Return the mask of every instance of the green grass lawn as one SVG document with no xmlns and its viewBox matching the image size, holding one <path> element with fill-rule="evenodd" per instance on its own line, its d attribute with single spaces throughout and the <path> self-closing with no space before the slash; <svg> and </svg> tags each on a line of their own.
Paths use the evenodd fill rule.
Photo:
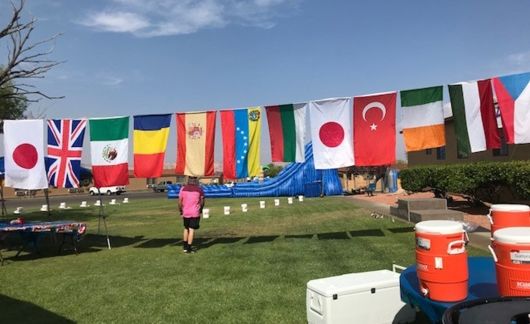
<svg viewBox="0 0 530 324">
<path fill-rule="evenodd" d="M 0 271 L 0 323 L 68 322 L 105 323 L 113 322 L 146 323 L 306 323 L 305 302 L 306 284 L 308 280 L 342 274 L 392 268 L 392 262 L 406 266 L 414 263 L 414 234 L 411 225 L 388 219 L 375 219 L 369 216 L 369 211 L 355 207 L 351 199 L 341 198 L 307 199 L 289 206 L 285 197 L 280 207 L 273 207 L 273 198 L 266 198 L 268 208 L 259 210 L 259 199 L 207 199 L 211 217 L 201 221 L 201 228 L 197 233 L 198 253 L 191 255 L 183 254 L 180 239 L 182 235 L 182 220 L 177 214 L 176 201 L 163 199 L 131 200 L 131 204 L 105 207 L 113 249 L 107 250 L 105 236 L 97 233 L 98 208 L 53 211 L 52 218 L 85 221 L 89 227 L 88 233 L 80 243 L 80 255 L 69 252 L 58 254 L 50 238 L 43 238 L 41 254 L 25 253 L 15 259 L 15 250 L 1 250 L 8 259 Z M 27 215 L 27 219 L 46 219 L 46 213 L 35 212 Z M 242 202 L 249 203 L 249 213 L 242 214 L 239 207 Z M 222 215 L 224 205 L 230 205 L 234 212 L 229 216 Z M 469 255 L 486 255 L 485 251 L 469 248 Z"/>
</svg>

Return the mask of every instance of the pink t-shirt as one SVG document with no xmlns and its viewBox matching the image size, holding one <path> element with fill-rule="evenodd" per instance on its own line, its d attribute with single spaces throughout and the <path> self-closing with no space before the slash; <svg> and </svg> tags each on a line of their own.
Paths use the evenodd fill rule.
<svg viewBox="0 0 530 324">
<path fill-rule="evenodd" d="M 201 198 L 204 197 L 204 193 L 200 186 L 194 185 L 186 185 L 181 188 L 179 195 L 179 199 L 182 207 L 183 214 L 181 215 L 185 218 L 192 218 L 200 216 L 201 202 Z"/>
</svg>

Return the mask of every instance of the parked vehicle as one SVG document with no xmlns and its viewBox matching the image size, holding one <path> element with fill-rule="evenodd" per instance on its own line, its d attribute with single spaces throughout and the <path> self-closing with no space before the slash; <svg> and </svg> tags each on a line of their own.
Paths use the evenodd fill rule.
<svg viewBox="0 0 530 324">
<path fill-rule="evenodd" d="M 102 187 L 98 189 L 99 188 L 94 187 L 90 187 L 89 192 L 90 195 L 95 196 L 93 195 L 103 194 L 110 195 L 114 194 L 119 195 L 122 193 L 126 192 L 126 188 L 123 186 L 114 186 L 110 187 Z"/>
<path fill-rule="evenodd" d="M 153 191 L 156 192 L 164 192 L 167 190 L 167 186 L 172 184 L 174 182 L 170 181 L 162 181 L 152 187 Z"/>
</svg>

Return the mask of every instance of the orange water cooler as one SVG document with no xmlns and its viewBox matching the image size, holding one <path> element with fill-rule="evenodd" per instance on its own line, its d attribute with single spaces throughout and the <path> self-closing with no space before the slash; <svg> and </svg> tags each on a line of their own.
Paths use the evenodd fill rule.
<svg viewBox="0 0 530 324">
<path fill-rule="evenodd" d="M 498 289 L 501 296 L 530 296 L 530 227 L 509 227 L 494 231 L 492 244 L 489 248 L 494 257 Z"/>
<path fill-rule="evenodd" d="M 497 230 L 508 227 L 530 227 L 530 208 L 528 205 L 512 204 L 495 204 L 491 206 L 488 216 L 491 226 L 491 235 L 493 238 L 493 233 Z"/>
<path fill-rule="evenodd" d="M 465 232 L 461 223 L 453 221 L 439 220 L 433 220 L 417 223 L 415 227 L 416 235 L 416 254 L 417 272 L 419 283 L 419 287 L 424 296 L 436 301 L 447 302 L 454 302 L 466 299 L 468 292 L 468 274 L 467 253 L 465 247 L 467 237 Z"/>
</svg>

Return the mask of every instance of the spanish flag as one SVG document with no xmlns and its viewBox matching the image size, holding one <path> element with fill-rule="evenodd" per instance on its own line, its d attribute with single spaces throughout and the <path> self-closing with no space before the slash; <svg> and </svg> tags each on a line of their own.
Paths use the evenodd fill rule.
<svg viewBox="0 0 530 324">
<path fill-rule="evenodd" d="M 176 172 L 177 174 L 193 176 L 209 176 L 214 174 L 214 147 L 216 120 L 216 111 L 208 111 L 204 112 L 176 113 L 177 131 L 178 142 L 177 145 L 177 159 Z"/>
<path fill-rule="evenodd" d="M 134 116 L 134 130 L 133 134 L 134 142 L 134 176 L 140 178 L 153 178 L 160 177 L 162 173 L 164 161 L 164 157 L 169 133 L 169 129 L 171 121 L 171 114 L 164 114 L 162 115 L 142 115 Z"/>
</svg>

